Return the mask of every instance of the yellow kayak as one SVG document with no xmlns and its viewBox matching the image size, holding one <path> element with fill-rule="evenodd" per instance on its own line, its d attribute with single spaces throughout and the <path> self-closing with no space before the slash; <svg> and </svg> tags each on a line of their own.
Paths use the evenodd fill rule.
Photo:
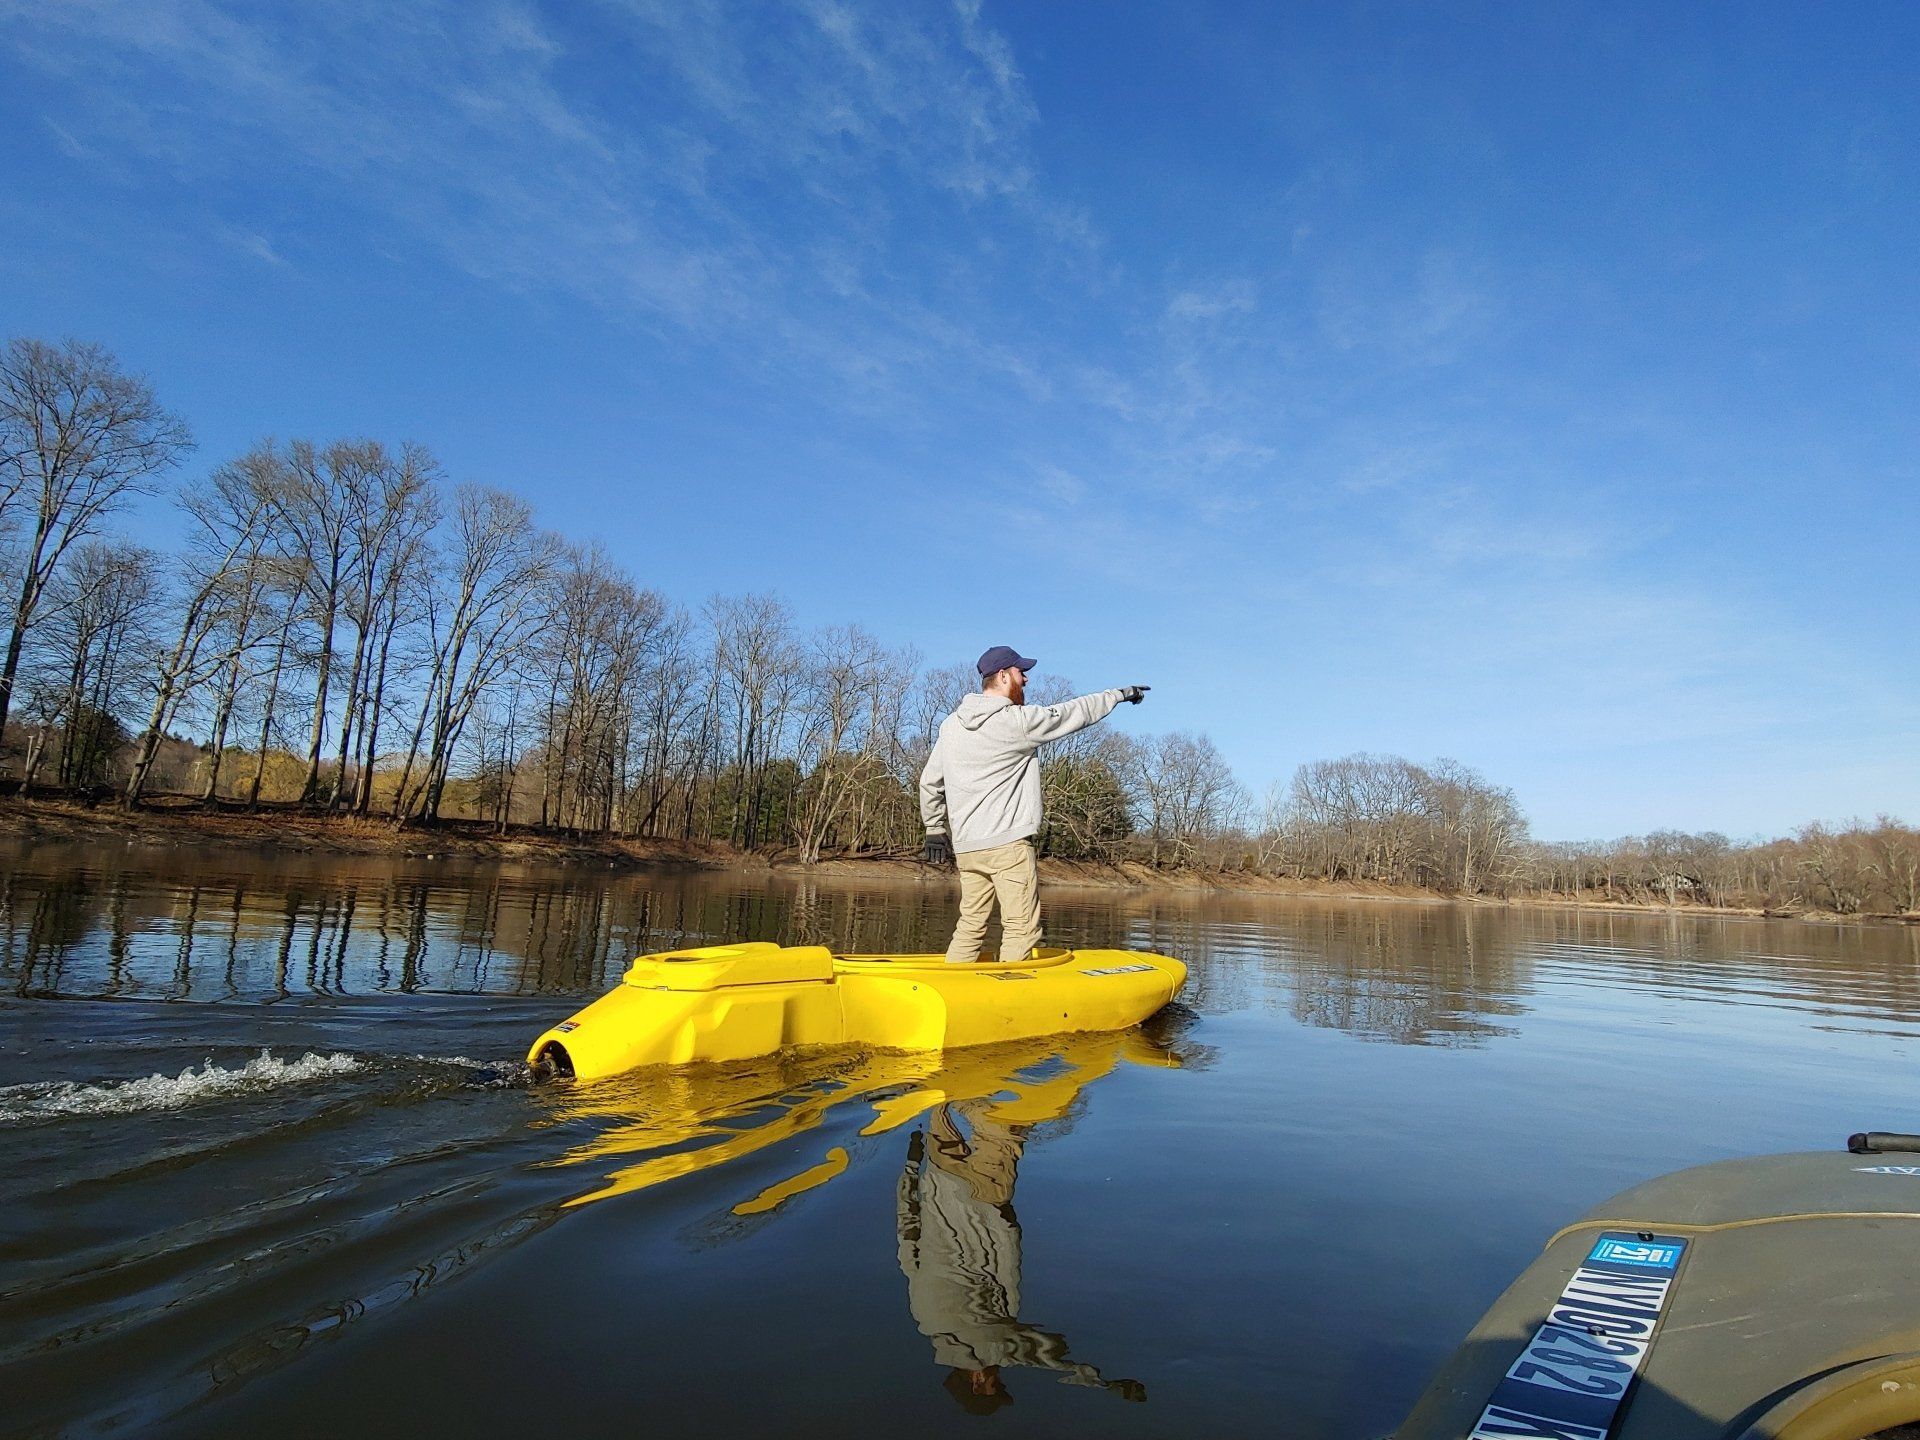
<svg viewBox="0 0 1920 1440">
<path fill-rule="evenodd" d="M 1041 949 L 1025 962 L 948 965 L 940 955 L 836 955 L 823 947 L 787 947 L 757 941 L 663 953 L 636 958 L 615 990 L 536 1038 L 526 1058 L 537 1074 L 592 1080 L 647 1066 L 750 1059 L 789 1048 L 851 1044 L 906 1051 L 931 1051 L 1072 1032 L 1122 1030 L 1139 1023 L 1170 1002 L 1186 979 L 1186 965 L 1173 958 L 1131 951 Z"/>
</svg>

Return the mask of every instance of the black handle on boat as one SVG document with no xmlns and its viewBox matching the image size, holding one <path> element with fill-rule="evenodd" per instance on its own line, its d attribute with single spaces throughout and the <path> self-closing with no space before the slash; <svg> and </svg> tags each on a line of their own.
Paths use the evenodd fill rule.
<svg viewBox="0 0 1920 1440">
<path fill-rule="evenodd" d="M 1920 1135 L 1895 1132 L 1864 1132 L 1850 1135 L 1847 1142 L 1848 1151 L 1855 1154 L 1872 1154 L 1892 1152 L 1920 1152 Z"/>
</svg>

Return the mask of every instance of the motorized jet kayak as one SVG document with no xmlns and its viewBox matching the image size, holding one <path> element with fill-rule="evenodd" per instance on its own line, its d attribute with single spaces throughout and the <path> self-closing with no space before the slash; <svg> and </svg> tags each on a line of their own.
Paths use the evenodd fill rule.
<svg viewBox="0 0 1920 1440">
<path fill-rule="evenodd" d="M 527 1056 L 536 1073 L 591 1080 L 647 1066 L 750 1059 L 788 1048 L 852 1044 L 907 1051 L 931 1051 L 1072 1032 L 1121 1030 L 1141 1022 L 1170 1001 L 1186 979 L 1186 965 L 1169 957 L 1132 951 L 1042 949 L 1023 962 L 948 965 L 940 955 L 836 955 L 823 947 L 786 947 L 757 942 L 667 952 L 637 958 L 614 990 L 536 1039 Z"/>
<path fill-rule="evenodd" d="M 1728 1161 L 1677 1172 L 1625 1191 L 1559 1233 L 1480 1321 L 1395 1434 L 1395 1440 L 1458 1440 L 1462 1437 L 1554 1437 L 1558 1440 L 1856 1440 L 1920 1419 L 1920 1163 L 1920 1154 L 1878 1155 L 1882 1142 L 1916 1141 L 1912 1136 L 1853 1136 L 1861 1153 L 1804 1153 Z"/>
</svg>

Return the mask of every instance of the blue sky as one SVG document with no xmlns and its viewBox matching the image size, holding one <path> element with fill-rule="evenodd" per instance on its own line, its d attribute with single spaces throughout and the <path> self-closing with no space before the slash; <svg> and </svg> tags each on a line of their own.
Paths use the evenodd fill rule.
<svg viewBox="0 0 1920 1440">
<path fill-rule="evenodd" d="M 97 339 L 150 377 L 198 434 L 197 473 L 262 437 L 362 434 L 427 443 L 457 476 L 521 490 L 561 532 L 600 539 L 641 579 L 690 604 L 717 590 L 777 589 L 809 623 L 856 622 L 945 664 L 1004 639 L 1086 686 L 1154 684 L 1128 728 L 1207 730 L 1256 793 L 1303 761 L 1362 749 L 1461 759 L 1515 789 L 1542 836 L 1575 839 L 1669 826 L 1747 834 L 1886 810 L 1920 821 L 1914 560 L 1920 444 L 1920 12 L 1909 6 L 991 4 L 717 4 L 693 0 L 225 6 L 202 0 L 0 0 L 0 332 Z"/>
</svg>

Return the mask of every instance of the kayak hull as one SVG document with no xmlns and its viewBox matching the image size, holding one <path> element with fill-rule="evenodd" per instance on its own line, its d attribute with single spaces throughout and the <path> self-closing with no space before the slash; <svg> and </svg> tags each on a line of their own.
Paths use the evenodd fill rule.
<svg viewBox="0 0 1920 1440">
<path fill-rule="evenodd" d="M 1550 1239 L 1543 1253 L 1491 1307 L 1397 1431 L 1394 1440 L 1455 1440 L 1477 1434 L 1582 1434 L 1577 1424 L 1532 1424 L 1511 1417 L 1482 1424 L 1483 1412 L 1517 1371 L 1546 1355 L 1530 1379 L 1598 1392 L 1609 1376 L 1584 1364 L 1603 1345 L 1636 1362 L 1613 1373 L 1628 1385 L 1603 1433 L 1612 1440 L 1716 1440 L 1724 1437 L 1782 1440 L 1849 1440 L 1920 1419 L 1920 1295 L 1912 1281 L 1920 1269 L 1920 1166 L 1896 1163 L 1916 1156 L 1877 1157 L 1827 1152 L 1727 1161 L 1670 1174 L 1622 1193 Z M 1608 1336 L 1610 1312 L 1629 1317 L 1620 1334 L 1634 1333 L 1643 1301 L 1619 1298 L 1575 1312 L 1582 1323 L 1553 1325 L 1608 1234 L 1682 1251 L 1642 1356 Z M 1604 1293 L 1587 1281 L 1587 1296 Z"/>
<path fill-rule="evenodd" d="M 1184 963 L 1166 956 L 1117 950 L 1043 950 L 1019 964 L 947 965 L 941 955 L 837 956 L 821 947 L 784 947 L 757 942 L 643 956 L 632 963 L 618 987 L 534 1040 L 527 1061 L 537 1068 L 589 1080 L 650 1066 L 751 1059 L 787 1049 L 851 1044 L 907 1051 L 933 1051 L 1073 1032 L 1122 1030 L 1139 1023 L 1171 1001 L 1187 977 Z"/>
</svg>

